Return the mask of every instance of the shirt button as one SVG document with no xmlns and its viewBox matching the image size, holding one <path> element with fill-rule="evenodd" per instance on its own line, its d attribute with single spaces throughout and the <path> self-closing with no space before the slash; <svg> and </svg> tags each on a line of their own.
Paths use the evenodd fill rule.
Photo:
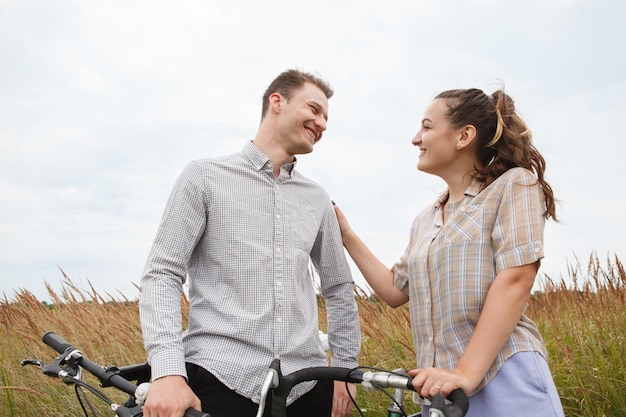
<svg viewBox="0 0 626 417">
<path fill-rule="evenodd" d="M 280 214 L 276 214 L 275 217 L 276 219 L 280 219 L 281 218 Z"/>
<path fill-rule="evenodd" d="M 282 282 L 280 281 L 276 281 L 276 285 L 279 286 L 283 285 L 282 284 Z"/>
<path fill-rule="evenodd" d="M 534 249 L 535 253 L 539 253 L 540 252 L 540 248 L 538 247 L 537 247 Z"/>
<path fill-rule="evenodd" d="M 281 252 L 281 248 L 279 247 L 277 247 L 276 250 L 276 252 Z"/>
<path fill-rule="evenodd" d="M 283 318 L 280 317 L 276 318 L 276 321 L 279 323 L 283 322 L 282 321 L 282 319 Z"/>
<path fill-rule="evenodd" d="M 466 206 L 462 206 L 460 209 L 461 212 L 465 212 L 466 210 Z"/>
</svg>

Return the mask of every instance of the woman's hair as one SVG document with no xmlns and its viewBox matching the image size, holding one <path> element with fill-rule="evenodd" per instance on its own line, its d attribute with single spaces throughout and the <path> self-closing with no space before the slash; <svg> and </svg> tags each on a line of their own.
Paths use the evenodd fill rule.
<svg viewBox="0 0 626 417">
<path fill-rule="evenodd" d="M 476 152 L 480 164 L 474 177 L 483 183 L 485 188 L 506 171 L 514 167 L 522 167 L 534 172 L 538 179 L 545 198 L 545 206 L 544 217 L 556 220 L 555 197 L 551 187 L 544 178 L 545 167 L 546 163 L 543 157 L 533 145 L 531 132 L 525 123 L 516 111 L 513 99 L 502 90 L 497 90 L 490 96 L 478 89 L 456 89 L 442 92 L 435 97 L 446 100 L 448 109 L 447 118 L 454 128 L 458 128 L 467 125 L 473 125 L 476 129 L 477 141 Z"/>
<path fill-rule="evenodd" d="M 262 116 L 261 120 L 264 118 L 269 106 L 269 96 L 275 93 L 279 93 L 288 100 L 291 98 L 293 92 L 301 88 L 307 82 L 317 86 L 325 95 L 327 99 L 330 99 L 334 93 L 332 87 L 323 79 L 313 74 L 296 69 L 290 69 L 281 73 L 273 80 L 264 93 L 262 100 Z"/>
</svg>

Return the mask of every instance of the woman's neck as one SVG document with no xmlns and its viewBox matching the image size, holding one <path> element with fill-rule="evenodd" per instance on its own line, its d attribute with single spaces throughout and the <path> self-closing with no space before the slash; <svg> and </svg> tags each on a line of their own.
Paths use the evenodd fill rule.
<svg viewBox="0 0 626 417">
<path fill-rule="evenodd" d="M 464 173 L 466 174 L 461 175 L 453 176 L 449 178 L 444 178 L 444 179 L 448 186 L 448 190 L 449 194 L 448 201 L 451 202 L 455 202 L 461 200 L 464 196 L 467 189 L 470 185 L 473 179 L 472 175 L 468 172 Z"/>
</svg>

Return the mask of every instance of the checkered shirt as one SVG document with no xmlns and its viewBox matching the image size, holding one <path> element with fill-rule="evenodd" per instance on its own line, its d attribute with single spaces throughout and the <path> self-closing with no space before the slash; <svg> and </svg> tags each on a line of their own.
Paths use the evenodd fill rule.
<svg viewBox="0 0 626 417">
<path fill-rule="evenodd" d="M 310 259 L 320 277 L 319 287 L 327 306 L 329 340 L 332 352 L 332 366 L 356 367 L 360 346 L 360 333 L 358 312 L 354 297 L 354 285 L 343 247 L 339 228 L 329 196 L 322 188 L 295 170 L 295 162 L 281 167 L 280 176 L 275 180 L 270 161 L 252 142 L 248 142 L 240 153 L 220 158 L 193 161 L 183 171 L 174 187 L 163 216 L 141 280 L 140 312 L 143 336 L 154 378 L 173 374 L 186 376 L 185 361 L 197 364 L 212 373 L 229 388 L 258 403 L 263 378 L 272 360 L 279 356 L 284 374 L 309 366 L 328 366 L 328 361 L 319 339 L 316 289 L 310 273 Z M 190 305 L 188 329 L 181 335 L 181 297 L 188 276 Z M 314 381 L 297 385 L 288 399 L 288 404 L 312 388 Z"/>
</svg>

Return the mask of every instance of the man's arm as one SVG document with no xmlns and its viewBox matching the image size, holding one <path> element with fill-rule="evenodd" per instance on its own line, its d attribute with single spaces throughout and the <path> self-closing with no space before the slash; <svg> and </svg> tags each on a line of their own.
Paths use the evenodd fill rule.
<svg viewBox="0 0 626 417">
<path fill-rule="evenodd" d="M 321 292 L 326 301 L 328 324 L 329 342 L 333 356 L 331 360 L 332 366 L 353 367 L 357 366 L 360 349 L 360 325 L 357 305 L 355 298 L 354 284 L 343 246 L 339 227 L 334 210 L 329 203 L 320 228 L 320 233 L 311 253 L 311 258 L 320 276 Z"/>
<path fill-rule="evenodd" d="M 354 289 L 354 284 L 341 240 L 341 235 L 333 208 L 329 203 L 320 230 L 320 234 L 311 254 L 311 258 L 320 276 L 320 280 L 322 295 L 326 300 L 329 341 L 332 353 L 331 365 L 352 368 L 357 366 L 360 349 L 360 324 Z M 348 417 L 353 407 L 352 398 L 356 398 L 356 388 L 355 384 L 348 384 L 348 390 L 344 382 L 336 381 L 334 385 L 333 405 L 331 413 L 332 417 Z"/>
<path fill-rule="evenodd" d="M 182 340 L 182 326 L 181 299 L 187 272 L 187 267 L 191 254 L 205 227 L 205 205 L 203 201 L 203 189 L 200 171 L 196 164 L 191 162 L 183 172 L 176 183 L 167 204 L 141 280 L 140 318 L 144 343 L 152 370 L 153 383 L 144 408 L 145 417 L 164 415 L 182 415 L 188 407 L 199 408 L 199 401 L 187 385 L 184 352 Z"/>
</svg>

